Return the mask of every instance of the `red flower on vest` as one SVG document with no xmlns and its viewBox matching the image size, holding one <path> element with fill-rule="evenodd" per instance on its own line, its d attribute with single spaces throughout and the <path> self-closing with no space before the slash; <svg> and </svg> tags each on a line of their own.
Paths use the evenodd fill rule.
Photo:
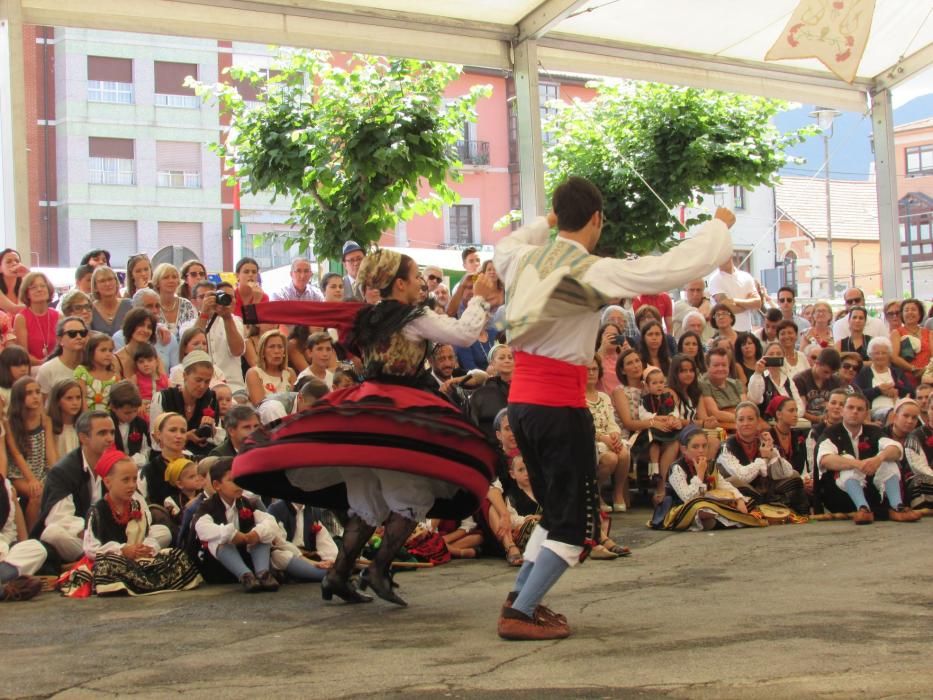
<svg viewBox="0 0 933 700">
<path fill-rule="evenodd" d="M 208 407 L 202 411 L 202 416 L 205 417 L 212 418 L 215 416 L 215 412 L 212 408 Z"/>
<path fill-rule="evenodd" d="M 927 446 L 933 448 L 933 435 L 931 435 L 931 436 L 927 438 L 925 442 Z"/>
<path fill-rule="evenodd" d="M 311 528 L 312 533 L 316 535 L 323 529 L 321 524 L 317 523 L 314 523 Z"/>
<path fill-rule="evenodd" d="M 829 343 L 825 340 L 821 340 L 820 342 L 819 340 L 819 345 L 821 348 L 825 348 L 829 346 Z"/>
<path fill-rule="evenodd" d="M 141 442 L 143 437 L 141 433 L 137 431 L 132 431 L 128 436 L 128 442 Z"/>
<path fill-rule="evenodd" d="M 238 516 L 241 521 L 249 521 L 253 519 L 253 512 L 250 508 L 246 507 L 241 507 L 238 512 Z"/>
<path fill-rule="evenodd" d="M 672 397 L 671 396 L 667 396 L 662 403 L 663 406 L 668 409 L 672 409 L 674 406 L 674 402 Z"/>
<path fill-rule="evenodd" d="M 865 439 L 861 439 L 858 444 L 858 449 L 860 454 L 869 450 L 871 446 L 869 442 Z"/>
</svg>

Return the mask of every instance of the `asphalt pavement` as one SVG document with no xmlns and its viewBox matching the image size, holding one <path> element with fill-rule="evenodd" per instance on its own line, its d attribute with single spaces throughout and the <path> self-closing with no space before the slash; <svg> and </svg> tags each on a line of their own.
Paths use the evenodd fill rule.
<svg viewBox="0 0 933 700">
<path fill-rule="evenodd" d="M 629 559 L 591 561 L 566 573 L 545 602 L 568 617 L 575 634 L 567 640 L 535 643 L 502 641 L 495 635 L 496 615 L 517 571 L 497 560 L 457 561 L 436 568 L 399 574 L 397 579 L 410 606 L 404 609 L 380 602 L 357 606 L 322 602 L 317 584 L 290 585 L 273 594 L 246 595 L 233 586 L 203 587 L 197 591 L 140 598 L 65 599 L 48 593 L 31 602 L 1 605 L 0 696 L 73 698 L 125 696 L 162 698 L 171 695 L 220 698 L 742 698 L 916 698 L 933 696 L 933 579 L 933 517 L 914 524 L 880 523 L 860 528 L 846 521 L 709 533 L 655 533 L 644 528 L 646 509 L 617 517 L 614 529 L 635 552 Z"/>
</svg>

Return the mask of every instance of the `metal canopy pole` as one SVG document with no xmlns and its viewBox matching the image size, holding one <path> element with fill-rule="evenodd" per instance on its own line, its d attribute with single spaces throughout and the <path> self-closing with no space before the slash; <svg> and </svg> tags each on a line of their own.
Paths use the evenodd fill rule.
<svg viewBox="0 0 933 700">
<path fill-rule="evenodd" d="M 3 246 L 16 248 L 27 266 L 30 260 L 30 253 L 26 132 L 24 69 L 23 62 L 23 26 L 20 0 L 0 0 L 0 170 L 0 224 L 2 231 Z"/>
<path fill-rule="evenodd" d="M 537 45 L 535 41 L 527 40 L 514 45 L 513 66 L 518 122 L 518 152 L 521 180 L 521 203 L 524 222 L 528 222 L 545 212 L 544 170 L 538 77 Z"/>
<path fill-rule="evenodd" d="M 903 283 L 896 174 L 896 167 L 893 130 L 894 123 L 891 95 L 890 90 L 885 89 L 872 93 L 872 120 L 873 138 L 876 169 L 876 179 L 883 296 L 886 300 L 900 298 L 903 292 Z"/>
</svg>

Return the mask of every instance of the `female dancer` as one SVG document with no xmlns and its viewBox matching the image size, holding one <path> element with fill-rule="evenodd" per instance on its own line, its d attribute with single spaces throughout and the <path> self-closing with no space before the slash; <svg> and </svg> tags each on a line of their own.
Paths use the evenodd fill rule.
<svg viewBox="0 0 933 700">
<path fill-rule="evenodd" d="M 369 602 L 349 578 L 360 551 L 378 526 L 385 523 L 382 547 L 364 574 L 364 583 L 385 601 L 406 605 L 394 591 L 389 569 L 394 556 L 418 523 L 428 515 L 459 520 L 474 511 L 488 491 L 496 460 L 493 449 L 453 405 L 439 396 L 418 389 L 425 378 L 424 362 L 432 340 L 462 346 L 472 344 L 487 325 L 488 301 L 496 292 L 485 276 L 476 278 L 473 297 L 459 320 L 441 316 L 417 304 L 421 291 L 417 265 L 411 258 L 383 248 L 366 256 L 357 276 L 363 287 L 380 289 L 380 304 L 278 302 L 244 308 L 246 322 L 295 323 L 348 329 L 351 343 L 359 350 L 364 362 L 366 381 L 360 386 L 332 392 L 308 410 L 284 421 L 266 435 L 256 433 L 234 462 L 234 477 L 239 485 L 257 493 L 320 506 L 350 508 L 338 558 L 321 585 L 325 601 L 336 595 L 349 603 Z"/>
</svg>

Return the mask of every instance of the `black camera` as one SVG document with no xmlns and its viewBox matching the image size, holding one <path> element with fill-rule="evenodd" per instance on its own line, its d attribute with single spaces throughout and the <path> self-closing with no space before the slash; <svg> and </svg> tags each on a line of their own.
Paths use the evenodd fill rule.
<svg viewBox="0 0 933 700">
<path fill-rule="evenodd" d="M 784 363 L 784 358 L 780 357 L 769 357 L 764 357 L 764 363 L 766 367 L 781 367 Z"/>
<path fill-rule="evenodd" d="M 195 431 L 195 435 L 200 438 L 209 439 L 214 435 L 214 427 L 208 424 L 205 424 L 198 427 Z"/>
<path fill-rule="evenodd" d="M 226 292 L 222 291 L 216 291 L 214 294 L 216 301 L 217 306 L 230 306 L 233 304 L 234 300 L 233 296 Z"/>
<path fill-rule="evenodd" d="M 626 335 L 622 334 L 618 334 L 614 336 L 612 343 L 620 346 L 624 344 L 628 339 Z"/>
</svg>

